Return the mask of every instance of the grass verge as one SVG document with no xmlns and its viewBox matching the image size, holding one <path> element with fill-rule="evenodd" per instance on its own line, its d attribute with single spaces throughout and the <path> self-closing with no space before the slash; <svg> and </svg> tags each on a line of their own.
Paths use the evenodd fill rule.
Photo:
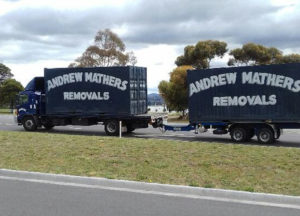
<svg viewBox="0 0 300 216">
<path fill-rule="evenodd" d="M 9 109 L 0 108 L 0 114 L 10 114 L 11 112 L 11 110 Z"/>
<path fill-rule="evenodd" d="M 184 123 L 189 124 L 189 120 L 187 119 L 182 119 L 178 117 L 180 116 L 168 116 L 168 121 L 167 119 L 168 122 L 177 123 Z"/>
<path fill-rule="evenodd" d="M 273 193 L 296 195 L 300 195 L 300 149 L 283 147 L 271 147 L 194 142 L 171 141 L 150 139 L 118 138 L 39 133 L 0 131 L 0 167 L 10 169 L 88 176 L 93 176 L 149 182 L 154 182 L 195 186 Z"/>
</svg>

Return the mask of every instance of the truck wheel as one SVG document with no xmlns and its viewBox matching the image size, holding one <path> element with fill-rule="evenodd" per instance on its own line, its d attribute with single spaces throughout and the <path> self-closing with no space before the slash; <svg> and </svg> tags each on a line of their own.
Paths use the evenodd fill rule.
<svg viewBox="0 0 300 216">
<path fill-rule="evenodd" d="M 35 131 L 37 129 L 37 125 L 33 117 L 25 117 L 22 122 L 23 126 L 26 131 Z"/>
<path fill-rule="evenodd" d="M 241 127 L 235 127 L 230 131 L 231 139 L 235 142 L 242 142 L 246 141 L 247 137 L 247 133 L 246 129 L 245 129 Z"/>
<path fill-rule="evenodd" d="M 126 125 L 127 129 L 127 133 L 130 133 L 134 131 L 135 130 L 134 126 L 133 128 L 131 124 L 128 124 Z"/>
<path fill-rule="evenodd" d="M 261 128 L 259 131 L 257 136 L 258 138 L 259 143 L 266 144 L 271 144 L 275 142 L 275 139 L 273 130 L 272 130 L 268 128 Z"/>
<path fill-rule="evenodd" d="M 278 127 L 277 130 L 277 136 L 276 138 L 274 134 L 274 137 L 276 140 L 280 138 L 281 134 L 281 131 Z"/>
<path fill-rule="evenodd" d="M 111 121 L 107 121 L 105 124 L 105 131 L 107 135 L 112 136 L 117 136 L 119 133 L 119 125 L 118 121 L 114 120 L 109 120 Z"/>
</svg>

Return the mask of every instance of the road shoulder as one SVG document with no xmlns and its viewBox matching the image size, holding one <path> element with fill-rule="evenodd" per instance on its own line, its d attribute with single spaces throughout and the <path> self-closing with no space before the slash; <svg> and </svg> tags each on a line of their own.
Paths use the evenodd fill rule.
<svg viewBox="0 0 300 216">
<path fill-rule="evenodd" d="M 41 184 L 49 184 L 73 187 L 88 188 L 98 190 L 107 190 L 145 194 L 192 199 L 211 200 L 215 201 L 237 203 L 251 205 L 256 205 L 273 207 L 295 209 L 300 210 L 300 196 L 292 196 L 272 194 L 246 192 L 229 190 L 215 189 L 174 185 L 128 181 L 122 180 L 114 180 L 102 178 L 62 175 L 42 173 L 34 172 L 0 169 L 0 180 L 5 180 L 27 182 L 31 182 Z"/>
</svg>

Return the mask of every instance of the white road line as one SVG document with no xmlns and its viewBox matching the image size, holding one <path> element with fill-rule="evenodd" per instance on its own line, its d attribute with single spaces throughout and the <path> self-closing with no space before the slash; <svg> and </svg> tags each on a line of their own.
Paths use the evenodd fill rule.
<svg viewBox="0 0 300 216">
<path fill-rule="evenodd" d="M 11 180 L 15 181 L 28 182 L 46 184 L 58 185 L 63 186 L 76 187 L 94 189 L 106 190 L 126 192 L 144 194 L 157 195 L 164 196 L 181 198 L 196 199 L 216 201 L 224 202 L 235 203 L 250 205 L 256 205 L 270 207 L 287 208 L 292 209 L 296 209 L 300 210 L 300 205 L 284 204 L 265 202 L 257 201 L 241 200 L 225 198 L 212 197 L 208 196 L 203 196 L 190 194 L 176 193 L 164 192 L 147 190 L 135 189 L 115 187 L 104 186 L 94 185 L 75 183 L 55 181 L 35 179 L 23 178 L 14 177 L 0 176 L 0 179 L 5 180 Z"/>
</svg>

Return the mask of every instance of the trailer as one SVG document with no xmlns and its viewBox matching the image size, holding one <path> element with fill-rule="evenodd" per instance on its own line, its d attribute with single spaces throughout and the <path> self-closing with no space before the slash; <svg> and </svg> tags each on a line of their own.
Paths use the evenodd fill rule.
<svg viewBox="0 0 300 216">
<path fill-rule="evenodd" d="M 189 118 L 190 124 L 186 126 L 180 126 L 164 125 L 161 120 L 157 123 L 163 130 L 178 131 L 187 131 L 192 130 L 204 132 L 211 128 L 216 135 L 230 134 L 231 138 L 234 142 L 245 142 L 251 140 L 255 135 L 259 142 L 267 144 L 273 143 L 282 135 L 282 129 L 300 129 L 300 63 L 294 63 L 290 64 L 266 65 L 256 66 L 234 67 L 194 70 L 187 71 L 187 84 L 189 91 Z"/>
<path fill-rule="evenodd" d="M 16 121 L 28 131 L 33 131 L 41 127 L 49 130 L 56 126 L 75 125 L 89 125 L 104 124 L 106 135 L 117 135 L 120 131 L 119 122 L 122 122 L 122 131 L 131 132 L 138 128 L 146 128 L 151 120 L 151 116 L 147 115 L 147 72 L 146 68 L 140 67 L 127 66 L 125 67 L 105 67 L 83 68 L 66 68 L 44 69 L 44 77 L 36 77 L 32 79 L 26 87 L 24 91 L 19 93 L 16 101 L 17 117 Z"/>
</svg>

